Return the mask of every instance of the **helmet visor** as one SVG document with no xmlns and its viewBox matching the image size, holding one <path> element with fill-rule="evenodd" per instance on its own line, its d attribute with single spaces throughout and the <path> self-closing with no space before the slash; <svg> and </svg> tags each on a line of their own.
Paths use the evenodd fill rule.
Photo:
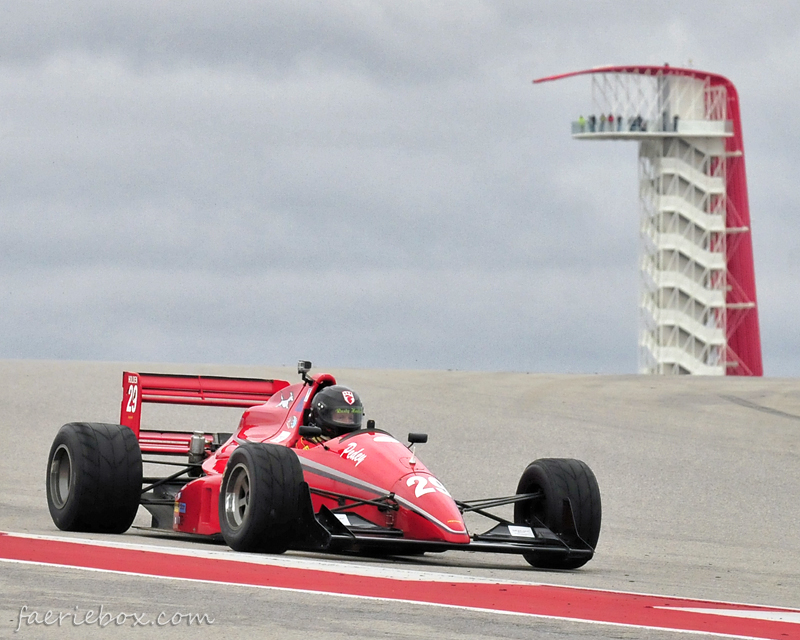
<svg viewBox="0 0 800 640">
<path fill-rule="evenodd" d="M 330 412 L 329 416 L 327 416 L 330 422 L 337 425 L 356 427 L 360 427 L 362 421 L 363 411 L 363 407 L 357 406 L 343 408 L 339 407 L 333 408 Z"/>
</svg>

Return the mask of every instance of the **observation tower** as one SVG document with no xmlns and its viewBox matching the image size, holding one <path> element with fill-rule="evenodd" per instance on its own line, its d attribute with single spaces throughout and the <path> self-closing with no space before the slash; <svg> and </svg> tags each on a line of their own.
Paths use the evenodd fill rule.
<svg viewBox="0 0 800 640">
<path fill-rule="evenodd" d="M 579 140 L 634 140 L 639 142 L 640 257 L 641 293 L 640 300 L 639 373 L 759 376 L 763 374 L 743 142 L 738 97 L 734 84 L 720 75 L 666 66 L 608 66 L 537 79 L 535 84 L 588 74 L 591 78 L 593 112 L 572 122 L 572 137 Z"/>
</svg>

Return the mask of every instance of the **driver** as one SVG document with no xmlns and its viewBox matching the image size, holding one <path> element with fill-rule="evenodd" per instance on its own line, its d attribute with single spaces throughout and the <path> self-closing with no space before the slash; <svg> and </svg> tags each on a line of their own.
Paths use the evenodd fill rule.
<svg viewBox="0 0 800 640">
<path fill-rule="evenodd" d="M 313 398 L 311 412 L 311 424 L 318 427 L 323 431 L 320 436 L 309 438 L 300 437 L 294 447 L 301 449 L 309 449 L 318 444 L 361 428 L 363 413 L 363 406 L 358 395 L 346 386 L 334 385 L 320 390 Z"/>
</svg>

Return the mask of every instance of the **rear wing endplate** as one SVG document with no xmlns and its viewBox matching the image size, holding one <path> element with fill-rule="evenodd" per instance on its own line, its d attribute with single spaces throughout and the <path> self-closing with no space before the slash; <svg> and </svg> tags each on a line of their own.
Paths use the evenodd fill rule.
<svg viewBox="0 0 800 640">
<path fill-rule="evenodd" d="M 122 381 L 123 391 L 120 418 L 120 424 L 130 427 L 139 440 L 141 427 L 141 408 L 143 403 L 151 403 L 248 408 L 266 402 L 273 394 L 289 385 L 288 381 L 265 379 L 211 376 L 162 374 L 124 372 Z"/>
</svg>

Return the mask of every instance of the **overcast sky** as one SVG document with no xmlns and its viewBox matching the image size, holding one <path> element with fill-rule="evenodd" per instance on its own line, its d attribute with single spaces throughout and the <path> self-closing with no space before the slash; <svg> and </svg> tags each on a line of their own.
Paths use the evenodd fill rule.
<svg viewBox="0 0 800 640">
<path fill-rule="evenodd" d="M 800 186 L 800 9 L 795 2 L 476 2 L 146 2 L 72 2 L 60 0 L 0 3 L 0 358 L 27 358 L 281 365 L 306 357 L 326 369 L 345 367 L 628 373 L 637 371 L 638 231 L 637 149 L 635 142 L 576 142 L 569 135 L 570 121 L 592 107 L 589 77 L 533 86 L 536 77 L 605 64 L 673 64 L 721 73 L 736 83 L 741 100 L 765 373 L 772 376 L 800 376 Z"/>
</svg>

